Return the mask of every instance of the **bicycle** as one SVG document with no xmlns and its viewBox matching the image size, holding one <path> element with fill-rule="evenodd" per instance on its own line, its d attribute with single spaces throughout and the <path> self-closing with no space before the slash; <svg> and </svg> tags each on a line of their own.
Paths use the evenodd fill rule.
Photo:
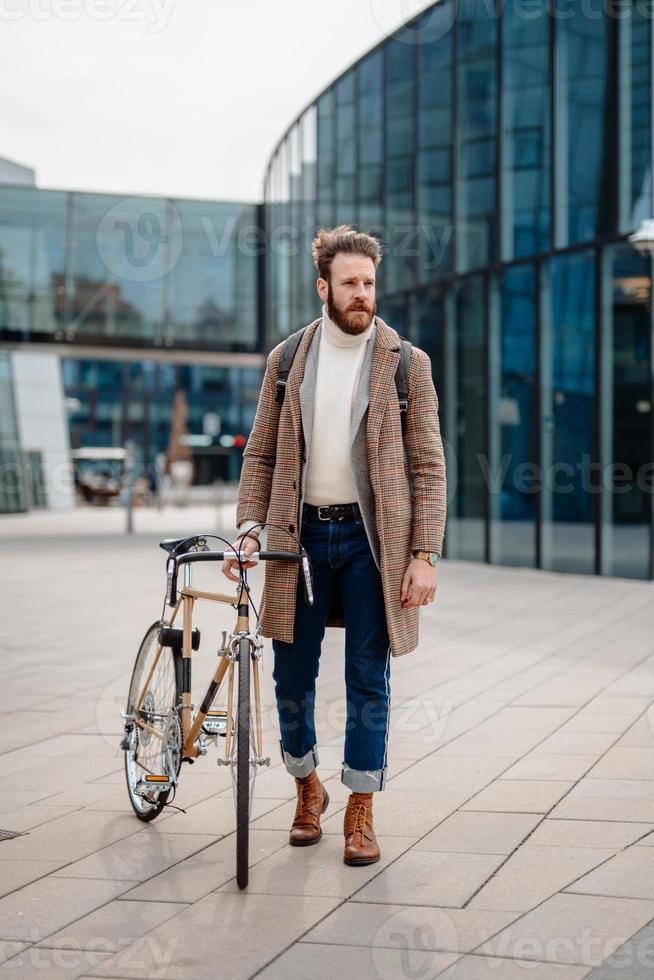
<svg viewBox="0 0 654 980">
<path fill-rule="evenodd" d="M 225 751 L 218 764 L 230 767 L 236 812 L 236 875 L 239 888 L 248 886 L 249 824 L 255 777 L 259 765 L 270 765 L 270 757 L 264 757 L 261 720 L 259 663 L 263 650 L 258 614 L 252 602 L 257 622 L 253 633 L 250 629 L 250 595 L 244 561 L 273 560 L 298 561 L 302 564 L 306 600 L 313 605 L 312 567 L 307 552 L 291 534 L 301 550 L 295 552 L 257 550 L 248 556 L 241 550 L 210 550 L 207 540 L 225 541 L 216 534 L 198 534 L 182 539 L 165 539 L 159 545 L 169 554 L 166 563 L 166 592 L 161 618 L 150 625 L 139 648 L 133 670 L 125 712 L 120 712 L 125 732 L 119 746 L 124 750 L 126 782 L 131 805 L 137 817 L 146 823 L 156 818 L 174 795 L 183 761 L 192 764 L 198 756 L 207 754 L 207 740 L 225 738 Z M 191 659 L 200 646 L 200 631 L 192 626 L 194 603 L 204 600 L 232 605 L 237 609 L 236 626 L 229 636 L 224 629 L 218 653 L 219 662 L 197 712 L 191 701 Z M 193 588 L 190 567 L 197 562 L 220 561 L 236 557 L 239 562 L 239 582 L 236 596 Z M 227 705 L 222 709 L 211 708 L 227 679 Z M 183 567 L 183 585 L 178 591 L 178 574 Z M 182 627 L 174 625 L 181 608 Z M 251 707 L 251 685 L 254 691 L 254 711 Z M 165 614 L 167 605 L 172 611 L 167 620 Z M 234 683 L 238 663 L 238 684 Z M 234 705 L 235 685 L 238 696 Z"/>
</svg>

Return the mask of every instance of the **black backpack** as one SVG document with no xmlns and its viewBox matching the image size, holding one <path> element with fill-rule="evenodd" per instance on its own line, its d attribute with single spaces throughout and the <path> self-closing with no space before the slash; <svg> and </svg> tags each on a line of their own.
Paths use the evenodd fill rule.
<svg viewBox="0 0 654 980">
<path fill-rule="evenodd" d="M 280 356 L 275 398 L 276 402 L 282 404 L 285 396 L 287 380 L 299 343 L 307 327 L 305 326 L 296 331 L 285 340 Z M 395 379 L 401 415 L 402 434 L 404 438 L 406 426 L 406 416 L 408 405 L 408 379 L 411 349 L 411 342 L 401 337 L 401 344 L 400 359 L 396 370 Z"/>
</svg>

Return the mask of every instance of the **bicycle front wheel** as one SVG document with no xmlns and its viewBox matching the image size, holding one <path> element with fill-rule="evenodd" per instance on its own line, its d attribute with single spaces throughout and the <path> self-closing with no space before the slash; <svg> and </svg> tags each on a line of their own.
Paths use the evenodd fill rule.
<svg viewBox="0 0 654 980">
<path fill-rule="evenodd" d="M 237 730 L 236 735 L 237 744 L 236 777 L 236 823 L 237 881 L 239 888 L 245 888 L 248 883 L 249 849 L 250 783 L 251 770 L 250 751 L 250 663 L 251 649 L 249 639 L 242 637 L 239 644 L 238 695 Z"/>
<path fill-rule="evenodd" d="M 155 622 L 148 630 L 140 646 L 134 667 L 126 706 L 125 753 L 125 772 L 130 802 L 135 813 L 143 821 L 151 821 L 161 813 L 170 793 L 169 789 L 161 790 L 145 785 L 145 776 L 166 776 L 169 782 L 177 778 L 181 764 L 182 734 L 178 711 L 181 700 L 179 669 L 171 649 L 162 647 L 158 641 L 160 622 Z"/>
</svg>

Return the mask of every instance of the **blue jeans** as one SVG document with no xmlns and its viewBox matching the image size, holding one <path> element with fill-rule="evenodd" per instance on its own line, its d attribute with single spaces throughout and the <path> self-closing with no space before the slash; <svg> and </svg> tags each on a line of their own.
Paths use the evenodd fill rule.
<svg viewBox="0 0 654 980">
<path fill-rule="evenodd" d="M 287 771 L 298 778 L 308 775 L 319 762 L 314 718 L 315 692 L 322 643 L 334 588 L 340 591 L 345 624 L 345 665 L 346 725 L 341 781 L 354 792 L 369 792 L 383 789 L 386 777 L 390 703 L 390 673 L 391 651 L 387 627 L 381 576 L 372 554 L 360 512 L 337 519 L 324 520 L 312 515 L 304 503 L 300 540 L 311 558 L 314 581 L 314 605 L 309 607 L 305 602 L 301 569 L 298 578 L 293 644 L 273 639 L 275 692 L 281 732 L 280 749 Z"/>
</svg>

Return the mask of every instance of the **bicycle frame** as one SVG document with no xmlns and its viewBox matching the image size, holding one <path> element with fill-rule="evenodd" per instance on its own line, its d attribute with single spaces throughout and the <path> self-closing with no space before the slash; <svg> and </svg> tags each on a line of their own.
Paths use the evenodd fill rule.
<svg viewBox="0 0 654 980">
<path fill-rule="evenodd" d="M 240 586 L 236 597 L 221 593 L 204 591 L 192 587 L 190 564 L 184 564 L 184 583 L 167 622 L 162 620 L 162 627 L 172 628 L 181 608 L 183 624 L 181 648 L 173 646 L 173 652 L 181 656 L 181 692 L 180 721 L 182 732 L 182 759 L 194 759 L 206 751 L 200 739 L 203 724 L 225 677 L 228 672 L 227 723 L 225 753 L 225 760 L 229 759 L 232 737 L 234 680 L 234 666 L 238 656 L 238 644 L 243 637 L 249 638 L 251 653 L 252 685 L 254 697 L 254 729 L 256 758 L 261 759 L 263 755 L 259 667 L 260 651 L 263 645 L 250 630 L 250 612 L 248 595 L 244 587 Z M 194 706 L 191 701 L 191 668 L 194 606 L 199 600 L 229 604 L 237 609 L 237 620 L 228 645 L 225 641 L 218 652 L 219 663 L 211 679 L 197 713 L 193 716 Z M 137 716 L 164 647 L 160 640 L 151 666 L 135 705 L 135 723 L 161 740 L 164 735 Z"/>
</svg>

